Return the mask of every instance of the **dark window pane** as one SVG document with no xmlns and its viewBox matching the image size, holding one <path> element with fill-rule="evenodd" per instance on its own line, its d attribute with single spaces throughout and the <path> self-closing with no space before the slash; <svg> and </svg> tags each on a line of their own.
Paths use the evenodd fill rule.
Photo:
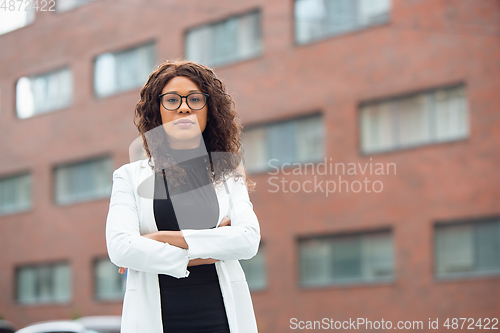
<svg viewBox="0 0 500 333">
<path fill-rule="evenodd" d="M 481 223 L 477 225 L 476 230 L 477 265 L 476 266 L 478 270 L 489 270 L 500 269 L 500 223 L 495 221 L 493 222 Z"/>
<path fill-rule="evenodd" d="M 362 278 L 362 272 L 361 267 L 362 261 L 362 256 L 361 237 L 350 237 L 346 238 L 338 238 L 333 241 L 333 275 L 335 279 L 352 278 Z"/>
<path fill-rule="evenodd" d="M 267 157 L 270 159 L 276 159 L 279 161 L 274 165 L 280 165 L 284 163 L 293 163 L 295 160 L 295 151 L 296 149 L 295 144 L 296 126 L 296 122 L 290 121 L 288 122 L 282 123 L 269 126 L 268 131 L 269 156 Z"/>
</svg>

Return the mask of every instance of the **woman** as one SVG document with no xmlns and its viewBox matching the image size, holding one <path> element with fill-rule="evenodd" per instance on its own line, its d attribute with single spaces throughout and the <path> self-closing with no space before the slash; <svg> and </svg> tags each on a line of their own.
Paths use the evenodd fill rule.
<svg viewBox="0 0 500 333">
<path fill-rule="evenodd" d="M 109 257 L 122 274 L 128 269 L 127 284 L 122 313 L 122 333 L 203 332 L 217 333 L 228 332 L 257 332 L 253 307 L 244 274 L 238 260 L 251 258 L 257 253 L 260 237 L 260 228 L 248 195 L 247 185 L 252 185 L 248 179 L 240 157 L 240 141 L 241 127 L 231 98 L 227 93 L 224 85 L 208 67 L 185 60 L 163 63 L 152 73 L 140 93 L 141 98 L 136 107 L 135 123 L 141 136 L 148 158 L 123 165 L 113 172 L 113 185 L 106 225 L 106 239 Z"/>
</svg>

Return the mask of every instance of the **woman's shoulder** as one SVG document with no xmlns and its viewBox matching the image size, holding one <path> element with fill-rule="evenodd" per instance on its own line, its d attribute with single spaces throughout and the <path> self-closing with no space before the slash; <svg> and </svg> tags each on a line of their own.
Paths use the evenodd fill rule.
<svg viewBox="0 0 500 333">
<path fill-rule="evenodd" d="M 148 160 L 146 159 L 141 159 L 143 160 L 139 160 L 127 163 L 122 165 L 116 169 L 115 169 L 114 173 L 128 173 L 135 170 L 148 166 Z"/>
</svg>

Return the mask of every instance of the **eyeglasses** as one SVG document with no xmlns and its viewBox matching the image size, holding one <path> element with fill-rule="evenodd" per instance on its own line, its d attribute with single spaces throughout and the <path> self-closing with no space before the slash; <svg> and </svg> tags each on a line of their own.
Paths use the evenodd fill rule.
<svg viewBox="0 0 500 333">
<path fill-rule="evenodd" d="M 163 106 L 166 110 L 173 111 L 177 110 L 181 106 L 183 97 L 186 98 L 186 102 L 188 106 L 191 110 L 200 110 L 206 105 L 209 95 L 204 93 L 191 93 L 186 96 L 182 96 L 176 93 L 166 93 L 158 96 Z"/>
</svg>

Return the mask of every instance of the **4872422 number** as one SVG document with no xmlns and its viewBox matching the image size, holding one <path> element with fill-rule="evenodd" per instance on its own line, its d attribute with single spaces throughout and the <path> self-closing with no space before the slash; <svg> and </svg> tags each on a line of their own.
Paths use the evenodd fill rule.
<svg viewBox="0 0 500 333">
<path fill-rule="evenodd" d="M 3 0 L 0 6 L 0 10 L 7 11 L 27 11 L 31 10 L 40 11 L 56 11 L 55 7 L 56 5 L 55 0 Z"/>
<path fill-rule="evenodd" d="M 490 329 L 495 330 L 499 330 L 498 323 L 498 318 L 483 318 L 485 319 L 480 318 L 476 320 L 472 318 L 447 318 L 443 325 L 449 329 L 481 329 L 488 330 Z"/>
</svg>

